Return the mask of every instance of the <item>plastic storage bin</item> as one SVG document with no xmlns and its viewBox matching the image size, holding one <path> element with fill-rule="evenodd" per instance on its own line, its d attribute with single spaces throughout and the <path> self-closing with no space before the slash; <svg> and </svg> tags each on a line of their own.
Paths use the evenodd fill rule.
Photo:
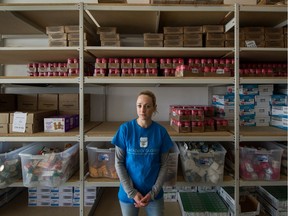
<svg viewBox="0 0 288 216">
<path fill-rule="evenodd" d="M 207 182 L 216 184 L 223 181 L 224 166 L 225 158 L 226 151 L 221 144 L 217 143 L 189 142 L 177 142 L 180 152 L 180 156 L 182 167 L 184 177 L 186 181 L 191 182 Z"/>
<path fill-rule="evenodd" d="M 169 154 L 167 166 L 167 172 L 165 177 L 164 186 L 175 186 L 177 179 L 178 160 L 179 153 L 180 153 L 178 148 L 175 142 L 174 145 L 169 152 Z"/>
<path fill-rule="evenodd" d="M 283 149 L 278 146 L 274 143 L 270 142 L 257 142 L 253 143 L 241 143 L 240 150 L 240 176 L 245 180 L 280 180 L 280 174 L 281 158 L 283 153 Z"/>
<path fill-rule="evenodd" d="M 4 188 L 8 186 L 18 180 L 21 179 L 22 175 L 21 168 L 21 159 L 19 155 L 19 153 L 34 144 L 23 143 L 21 142 L 10 143 L 12 142 L 0 142 L 0 188 Z"/>
<path fill-rule="evenodd" d="M 89 169 L 89 173 L 91 177 L 95 177 L 96 178 L 100 177 L 104 177 L 116 179 L 118 178 L 115 167 L 115 149 L 113 145 L 107 142 L 102 143 L 98 142 L 92 142 L 94 143 L 90 143 L 86 146 L 88 153 Z"/>
<path fill-rule="evenodd" d="M 79 159 L 79 143 L 71 143 L 62 142 L 58 143 L 37 143 L 31 147 L 28 148 L 20 153 L 22 165 L 23 185 L 27 187 L 47 186 L 48 187 L 57 187 L 66 182 L 74 173 L 78 169 Z M 58 149 L 58 152 L 54 153 L 48 153 L 44 154 L 45 149 Z"/>
</svg>

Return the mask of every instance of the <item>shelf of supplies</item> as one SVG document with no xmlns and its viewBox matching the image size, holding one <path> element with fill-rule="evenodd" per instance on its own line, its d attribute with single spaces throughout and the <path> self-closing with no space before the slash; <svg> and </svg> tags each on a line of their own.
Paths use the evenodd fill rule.
<svg viewBox="0 0 288 216">
<path fill-rule="evenodd" d="M 241 61 L 245 62 L 246 61 L 253 62 L 251 61 L 258 62 L 259 62 L 259 59 L 262 62 L 285 62 L 287 59 L 287 48 L 264 48 L 258 47 L 260 48 L 240 48 L 240 53 L 239 53 Z"/>
<path fill-rule="evenodd" d="M 240 127 L 240 141 L 287 141 L 287 131 L 284 130 L 279 128 L 267 126 L 268 127 Z"/>
<path fill-rule="evenodd" d="M 226 131 L 205 132 L 203 133 L 177 133 L 169 124 L 169 122 L 159 122 L 161 125 L 165 127 L 171 137 L 174 141 L 228 141 L 233 141 L 233 136 L 230 132 Z M 86 137 L 85 140 L 88 141 L 111 141 L 117 130 L 122 122 L 103 122 L 103 123 L 94 128 L 86 133 Z"/>
<path fill-rule="evenodd" d="M 68 57 L 69 58 L 79 58 L 79 47 L 0 47 L 0 55 L 1 57 L 0 64 L 24 64 L 36 62 L 67 62 Z M 94 56 L 92 59 L 91 55 L 86 52 L 84 52 L 85 61 L 88 61 L 94 59 Z"/>
<path fill-rule="evenodd" d="M 26 141 L 33 142 L 37 142 L 42 141 L 40 142 L 49 141 L 56 141 L 54 142 L 61 141 L 70 141 L 70 142 L 74 141 L 78 142 L 79 140 L 79 128 L 75 128 L 73 129 L 68 131 L 64 133 L 50 133 L 40 132 L 31 134 L 19 133 L 0 134 L 0 141 L 22 141 L 20 142 Z M 100 123 L 94 122 L 88 122 L 90 123 L 85 123 L 84 130 L 84 132 L 91 130 L 91 128 L 94 128 L 98 124 Z"/>
<path fill-rule="evenodd" d="M 158 86 L 165 85 L 165 86 L 169 85 L 169 86 L 173 85 L 178 85 L 184 86 L 182 85 L 205 86 L 209 86 L 233 84 L 233 77 L 178 77 L 135 77 L 137 76 L 131 77 L 123 77 L 119 76 L 121 77 L 85 77 L 85 83 L 90 83 L 102 85 L 138 85 L 142 84 L 147 86 L 148 85 L 154 85 Z"/>
<path fill-rule="evenodd" d="M 287 78 L 285 77 L 241 77 L 240 80 L 240 84 L 287 84 Z"/>
<path fill-rule="evenodd" d="M 86 47 L 86 51 L 90 52 L 97 57 L 189 57 L 194 58 L 192 57 L 203 58 L 201 57 L 218 58 L 227 57 L 233 58 L 233 48 L 213 47 L 203 47 L 197 48 L 189 47 L 104 47 L 98 46 L 100 47 Z"/>
<path fill-rule="evenodd" d="M 65 77 L 40 77 L 22 76 L 0 76 L 0 84 L 78 84 L 79 80 L 79 77 L 75 76 Z"/>
</svg>

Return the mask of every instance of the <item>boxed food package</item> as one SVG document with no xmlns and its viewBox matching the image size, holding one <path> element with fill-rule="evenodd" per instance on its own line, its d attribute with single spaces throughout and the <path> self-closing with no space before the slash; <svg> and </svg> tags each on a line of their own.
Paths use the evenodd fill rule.
<svg viewBox="0 0 288 216">
<path fill-rule="evenodd" d="M 9 186 L 11 184 L 20 179 L 21 179 L 22 175 L 21 166 L 21 159 L 19 155 L 20 152 L 33 145 L 32 143 L 12 142 L 0 142 L 0 188 L 4 188 Z"/>
<path fill-rule="evenodd" d="M 63 115 L 53 116 L 46 118 L 44 118 L 44 132 L 65 132 L 70 130 L 76 127 L 78 127 L 79 123 L 79 115 L 77 114 L 73 115 Z"/>
<path fill-rule="evenodd" d="M 98 177 L 103 177 L 116 179 L 118 178 L 115 167 L 115 149 L 113 145 L 107 142 L 101 143 L 94 142 L 90 143 L 86 146 L 88 153 L 89 169 L 89 173 L 91 177 L 100 178 Z"/>
<path fill-rule="evenodd" d="M 265 180 L 269 181 L 274 180 L 279 180 L 280 176 L 281 158 L 283 153 L 283 149 L 271 142 L 255 142 L 251 143 L 241 143 L 240 150 L 240 176 L 245 180 Z"/>
<path fill-rule="evenodd" d="M 78 169 L 79 159 L 79 143 L 72 143 L 58 142 L 48 143 L 42 142 L 44 143 L 38 143 L 20 152 L 19 154 L 21 158 L 22 167 L 23 185 L 26 187 L 33 187 L 42 186 L 53 187 L 57 187 L 66 182 L 74 173 Z"/>
<path fill-rule="evenodd" d="M 223 181 L 224 166 L 224 162 L 226 151 L 222 145 L 218 143 L 213 142 L 209 143 L 199 142 L 178 142 L 178 147 L 180 151 L 180 159 L 185 180 L 189 182 L 207 182 L 216 184 Z M 211 151 L 208 150 L 211 149 Z"/>
</svg>

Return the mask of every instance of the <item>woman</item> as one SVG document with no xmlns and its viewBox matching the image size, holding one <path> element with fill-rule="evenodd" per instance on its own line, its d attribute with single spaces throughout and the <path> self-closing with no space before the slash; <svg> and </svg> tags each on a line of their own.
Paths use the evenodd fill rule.
<svg viewBox="0 0 288 216">
<path fill-rule="evenodd" d="M 118 197 L 120 201 L 121 210 L 123 216 L 138 216 L 139 208 L 144 207 L 148 216 L 164 216 L 164 203 L 162 186 L 165 178 L 167 166 L 168 152 L 173 145 L 173 143 L 165 128 L 152 120 L 152 116 L 157 112 L 156 96 L 150 91 L 143 91 L 138 95 L 136 105 L 138 118 L 122 124 L 111 142 L 116 146 L 115 153 L 115 167 L 121 183 L 119 188 Z"/>
</svg>

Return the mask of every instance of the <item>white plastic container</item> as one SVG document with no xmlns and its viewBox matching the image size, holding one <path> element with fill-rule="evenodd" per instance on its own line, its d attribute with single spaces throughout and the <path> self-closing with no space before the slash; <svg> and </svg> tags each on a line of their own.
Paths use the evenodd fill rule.
<svg viewBox="0 0 288 216">
<path fill-rule="evenodd" d="M 38 143 L 28 148 L 20 153 L 22 165 L 23 185 L 27 187 L 47 186 L 48 187 L 58 187 L 62 184 L 66 182 L 74 173 L 78 169 L 79 159 L 79 143 L 74 143 L 60 142 L 48 143 L 42 142 L 44 143 Z M 51 148 L 60 150 L 56 153 L 46 153 L 40 154 L 45 148 Z"/>
<path fill-rule="evenodd" d="M 12 143 L 10 142 L 0 142 L 0 188 L 4 188 L 9 186 L 11 184 L 20 179 L 21 179 L 22 175 L 21 168 L 21 159 L 19 155 L 20 152 L 26 149 L 32 145 L 34 144 L 29 143 L 31 144 L 19 142 Z"/>
<path fill-rule="evenodd" d="M 89 143 L 86 147 L 88 152 L 89 168 L 89 173 L 91 177 L 100 178 L 98 177 L 103 177 L 116 179 L 118 178 L 115 167 L 115 149 L 113 145 L 107 142 L 102 143 L 100 142 L 91 142 L 93 143 Z"/>
</svg>

